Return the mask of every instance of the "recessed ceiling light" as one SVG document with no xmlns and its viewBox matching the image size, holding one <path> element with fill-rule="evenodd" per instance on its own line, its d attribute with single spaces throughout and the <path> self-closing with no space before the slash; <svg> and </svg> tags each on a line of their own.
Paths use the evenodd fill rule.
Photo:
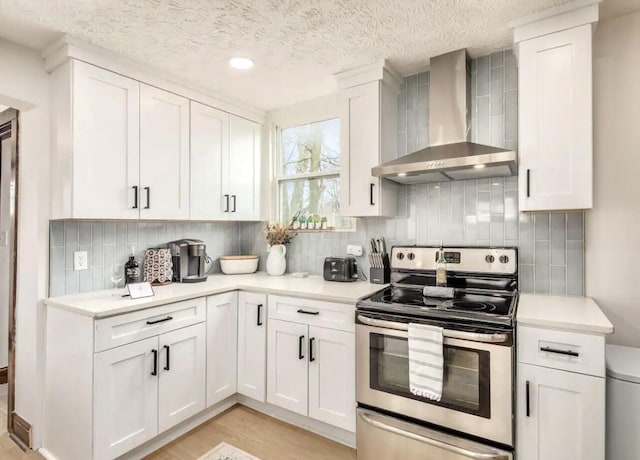
<svg viewBox="0 0 640 460">
<path fill-rule="evenodd" d="M 243 70 L 249 69 L 253 67 L 254 63 L 252 59 L 244 57 L 234 57 L 230 59 L 229 64 L 232 67 L 236 69 Z"/>
<path fill-rule="evenodd" d="M 478 164 L 473 167 L 476 169 L 480 169 L 485 168 L 485 164 Z"/>
</svg>

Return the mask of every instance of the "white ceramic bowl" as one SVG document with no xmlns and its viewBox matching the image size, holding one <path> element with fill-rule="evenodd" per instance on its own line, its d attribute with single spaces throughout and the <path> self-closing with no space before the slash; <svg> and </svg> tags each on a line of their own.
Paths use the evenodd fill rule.
<svg viewBox="0 0 640 460">
<path fill-rule="evenodd" d="M 257 271 L 259 259 L 258 256 L 252 255 L 245 255 L 243 256 L 220 256 L 220 261 L 221 271 L 225 274 L 247 274 L 254 273 Z"/>
</svg>

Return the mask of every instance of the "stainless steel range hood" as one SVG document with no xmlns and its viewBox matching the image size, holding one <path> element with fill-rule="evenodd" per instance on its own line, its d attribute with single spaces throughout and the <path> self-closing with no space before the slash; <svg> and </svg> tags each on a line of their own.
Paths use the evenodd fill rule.
<svg viewBox="0 0 640 460">
<path fill-rule="evenodd" d="M 517 155 L 515 151 L 469 142 L 471 121 L 470 100 L 470 81 L 469 60 L 465 49 L 432 58 L 430 62 L 430 108 L 429 129 L 431 146 L 378 166 L 372 169 L 372 176 L 383 177 L 398 183 L 409 184 L 517 175 Z"/>
</svg>

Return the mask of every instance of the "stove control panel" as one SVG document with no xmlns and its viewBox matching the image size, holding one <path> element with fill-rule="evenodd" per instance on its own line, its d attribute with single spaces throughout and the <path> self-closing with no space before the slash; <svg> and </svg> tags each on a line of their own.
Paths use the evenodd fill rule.
<svg viewBox="0 0 640 460">
<path fill-rule="evenodd" d="M 447 270 L 457 272 L 489 273 L 494 274 L 515 274 L 517 270 L 517 250 L 513 248 L 498 248 L 468 247 L 464 248 L 446 247 L 444 249 L 447 265 Z M 399 270 L 435 270 L 440 248 L 438 247 L 397 246 L 392 248 L 391 261 L 392 269 Z"/>
</svg>

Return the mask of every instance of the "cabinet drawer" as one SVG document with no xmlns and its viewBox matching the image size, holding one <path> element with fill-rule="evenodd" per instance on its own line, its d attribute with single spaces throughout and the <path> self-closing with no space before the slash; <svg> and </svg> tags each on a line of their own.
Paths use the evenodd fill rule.
<svg viewBox="0 0 640 460">
<path fill-rule="evenodd" d="M 605 377 L 605 341 L 603 336 L 599 336 L 579 333 L 543 329 L 534 327 L 520 326 L 518 330 L 518 362 L 601 377 Z"/>
<path fill-rule="evenodd" d="M 285 297 L 271 295 L 268 299 L 268 318 L 275 319 L 323 327 L 351 332 L 355 331 L 354 315 L 355 309 L 355 305 L 318 301 L 307 299 Z"/>
<path fill-rule="evenodd" d="M 204 297 L 142 310 L 95 321 L 95 351 L 98 352 L 180 328 L 205 321 L 206 317 L 206 301 Z"/>
</svg>

